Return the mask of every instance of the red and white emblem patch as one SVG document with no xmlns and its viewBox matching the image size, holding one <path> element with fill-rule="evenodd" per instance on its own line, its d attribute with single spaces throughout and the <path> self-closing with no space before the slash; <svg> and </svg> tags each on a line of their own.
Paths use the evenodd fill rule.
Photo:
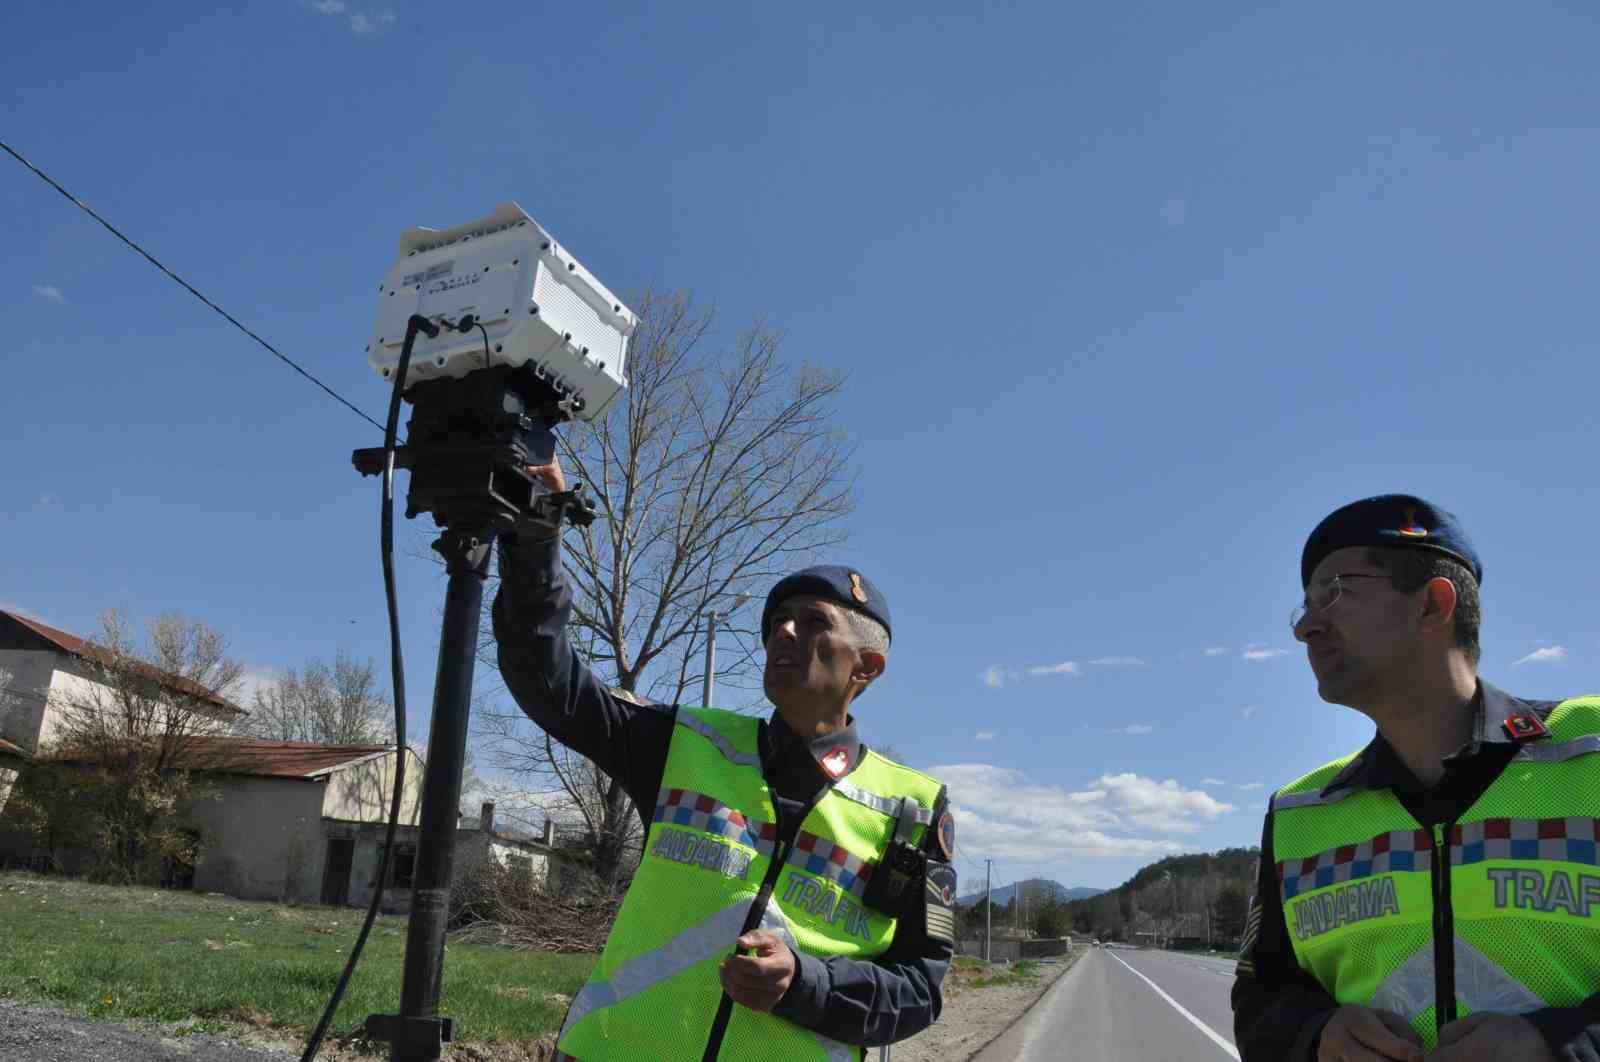
<svg viewBox="0 0 1600 1062">
<path fill-rule="evenodd" d="M 823 768 L 832 778 L 836 779 L 844 775 L 849 768 L 850 764 L 848 748 L 842 746 L 837 746 L 825 754 L 820 761 Z"/>
</svg>

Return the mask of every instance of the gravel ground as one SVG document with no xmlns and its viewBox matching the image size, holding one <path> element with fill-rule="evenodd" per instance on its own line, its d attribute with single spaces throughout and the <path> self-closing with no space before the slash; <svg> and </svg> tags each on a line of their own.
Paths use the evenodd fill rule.
<svg viewBox="0 0 1600 1062">
<path fill-rule="evenodd" d="M 1001 986 L 965 988 L 947 983 L 945 1004 L 939 1020 L 929 1029 L 891 1048 L 891 1062 L 965 1062 L 1022 1016 L 1069 967 L 1080 951 L 1055 963 L 1040 966 L 1041 977 L 1034 985 L 1025 987 Z M 877 1053 L 869 1049 L 867 1062 L 876 1062 Z"/>
<path fill-rule="evenodd" d="M 298 1052 L 245 1045 L 240 1042 L 202 1034 L 175 1036 L 171 1028 L 105 1023 L 78 1016 L 60 1008 L 0 1000 L 0 1058 L 12 1062 L 251 1062 L 284 1062 L 298 1059 Z"/>
</svg>

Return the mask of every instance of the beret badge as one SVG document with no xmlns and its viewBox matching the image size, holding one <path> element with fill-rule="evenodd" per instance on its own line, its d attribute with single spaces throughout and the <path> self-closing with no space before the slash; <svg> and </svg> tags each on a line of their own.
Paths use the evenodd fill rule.
<svg viewBox="0 0 1600 1062">
<path fill-rule="evenodd" d="M 1415 508 L 1408 508 L 1405 512 L 1404 525 L 1397 529 L 1399 535 L 1409 538 L 1424 538 L 1428 536 L 1428 530 L 1417 523 Z"/>
<path fill-rule="evenodd" d="M 850 572 L 849 577 L 851 585 L 851 595 L 858 602 L 865 604 L 868 600 L 868 595 L 862 584 L 860 574 L 855 572 Z"/>
</svg>

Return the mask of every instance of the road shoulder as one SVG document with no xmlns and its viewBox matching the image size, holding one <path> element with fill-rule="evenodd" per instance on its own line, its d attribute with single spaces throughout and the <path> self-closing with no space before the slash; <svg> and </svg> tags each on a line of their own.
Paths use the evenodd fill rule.
<svg viewBox="0 0 1600 1062">
<path fill-rule="evenodd" d="M 891 1053 L 892 1062 L 966 1062 L 1003 1034 L 1029 1011 L 1084 953 L 1076 948 L 1072 953 L 1052 963 L 1039 965 L 1039 979 L 1028 985 L 965 986 L 962 982 L 974 979 L 969 974 L 964 977 L 953 970 L 954 982 L 947 981 L 945 1004 L 939 1021 L 923 1032 L 894 1046 Z M 1004 965 L 996 965 L 995 970 L 1005 970 Z"/>
</svg>

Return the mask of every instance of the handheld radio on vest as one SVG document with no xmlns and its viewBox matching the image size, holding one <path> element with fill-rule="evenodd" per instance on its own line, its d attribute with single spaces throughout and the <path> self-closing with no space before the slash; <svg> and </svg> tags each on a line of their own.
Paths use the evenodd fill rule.
<svg viewBox="0 0 1600 1062">
<path fill-rule="evenodd" d="M 895 835 L 864 891 L 863 902 L 867 906 L 898 917 L 909 912 L 923 898 L 915 887 L 927 870 L 928 856 L 910 843 L 916 824 L 916 803 L 906 800 L 899 815 Z"/>
</svg>

